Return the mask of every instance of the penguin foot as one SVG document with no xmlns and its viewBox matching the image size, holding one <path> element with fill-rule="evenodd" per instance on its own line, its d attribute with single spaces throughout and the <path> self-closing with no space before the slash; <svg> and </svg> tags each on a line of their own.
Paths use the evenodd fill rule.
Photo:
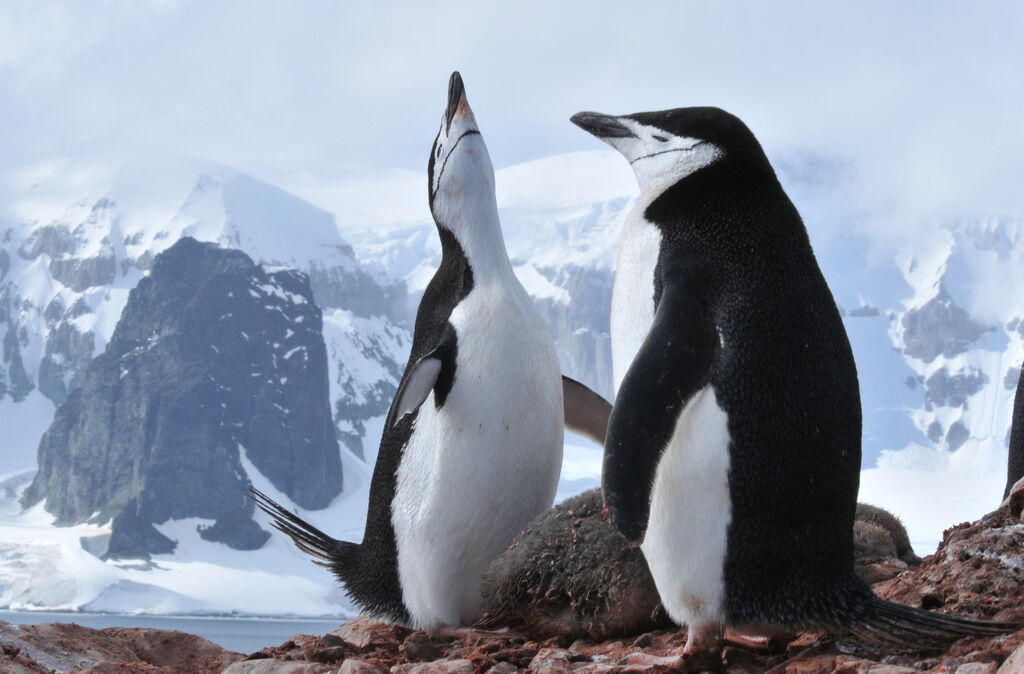
<svg viewBox="0 0 1024 674">
<path fill-rule="evenodd" d="M 791 641 L 794 635 L 790 634 L 757 635 L 751 634 L 743 634 L 726 629 L 723 638 L 724 642 L 749 650 L 764 652 L 775 652 L 783 649 L 788 642 Z"/>
<path fill-rule="evenodd" d="M 723 629 L 717 625 L 708 625 L 689 626 L 686 645 L 681 653 L 670 656 L 657 656 L 641 653 L 631 655 L 619 664 L 630 665 L 638 665 L 672 671 L 692 672 L 721 669 L 722 665 L 722 653 Z"/>
<path fill-rule="evenodd" d="M 443 638 L 453 639 L 460 639 L 464 638 L 476 630 L 471 627 L 452 625 L 442 625 L 433 630 L 433 635 Z"/>
<path fill-rule="evenodd" d="M 683 650 L 683 655 L 689 655 L 710 652 L 721 652 L 723 637 L 723 629 L 717 625 L 704 624 L 706 625 L 692 625 L 688 627 L 688 632 L 687 641 Z"/>
</svg>

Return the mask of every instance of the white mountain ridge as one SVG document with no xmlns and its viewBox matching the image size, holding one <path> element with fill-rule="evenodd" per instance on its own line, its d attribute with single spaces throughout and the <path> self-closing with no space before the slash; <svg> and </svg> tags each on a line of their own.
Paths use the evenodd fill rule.
<svg viewBox="0 0 1024 674">
<path fill-rule="evenodd" d="M 353 272 L 376 296 L 377 315 L 354 299 L 351 307 L 324 307 L 324 330 L 330 358 L 331 398 L 343 443 L 344 491 L 327 510 L 298 513 L 338 537 L 359 540 L 380 425 L 409 349 L 408 320 L 439 258 L 439 244 L 425 204 L 423 185 L 394 174 L 361 180 L 368 199 L 391 190 L 393 201 L 378 221 L 337 221 L 328 212 L 227 167 L 189 160 L 131 165 L 116 175 L 83 167 L 57 175 L 22 172 L 9 191 L 15 197 L 1 221 L 0 296 L 5 299 L 0 331 L 7 331 L 1 374 L 8 393 L 0 402 L 0 422 L 10 433 L 0 454 L 0 475 L 8 475 L 6 494 L 0 486 L 0 607 L 304 615 L 347 614 L 348 608 L 331 577 L 276 534 L 262 551 L 243 553 L 198 539 L 193 521 L 168 522 L 158 528 L 180 544 L 173 555 L 154 557 L 153 565 L 102 562 L 80 548 L 78 537 L 97 534 L 97 527 L 54 528 L 40 508 L 21 514 L 14 498 L 34 465 L 36 446 L 54 407 L 35 387 L 21 402 L 12 402 L 14 353 L 35 386 L 48 355 L 65 386 L 72 384 L 73 359 L 46 344 L 64 329 L 61 345 L 92 333 L 89 356 L 103 349 L 132 286 L 145 272 L 146 260 L 184 235 L 241 248 L 259 262 L 302 269 Z M 844 315 L 861 378 L 865 435 L 861 498 L 890 508 L 903 517 L 919 554 L 931 553 L 944 527 L 975 517 L 997 505 L 1005 475 L 1006 441 L 1016 379 L 1006 376 L 1024 360 L 1024 303 L 1013 294 L 1024 248 L 1019 218 L 979 218 L 945 222 L 931 238 L 892 248 L 872 238 L 852 187 L 840 162 L 793 152 L 775 160 L 784 185 L 805 218 L 817 256 Z M 630 171 L 616 152 L 575 152 L 498 170 L 498 197 L 506 243 L 517 274 L 549 320 L 565 371 L 611 396 L 608 311 L 619 226 L 637 191 Z M 599 483 L 600 450 L 570 438 L 558 498 Z M 948 353 L 906 326 L 908 315 L 917 325 L 936 326 L 971 338 Z M 247 463 L 250 480 L 290 508 L 290 503 Z M 77 290 L 82 275 L 109 270 L 114 279 Z M 345 213 L 373 213 L 372 204 L 358 204 L 350 190 Z M 251 595 L 252 582 L 267 588 L 265 601 Z M 62 228 L 74 234 L 67 242 L 48 233 Z M 929 303 L 963 311 L 929 312 Z M 76 260 L 109 260 L 84 269 Z M 409 290 L 408 303 L 389 302 Z M 57 297 L 64 310 L 47 312 Z M 67 313 L 79 302 L 90 311 Z"/>
</svg>

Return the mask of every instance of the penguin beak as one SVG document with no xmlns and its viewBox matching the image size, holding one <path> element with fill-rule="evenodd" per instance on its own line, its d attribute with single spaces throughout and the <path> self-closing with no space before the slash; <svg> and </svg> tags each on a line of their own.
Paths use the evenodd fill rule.
<svg viewBox="0 0 1024 674">
<path fill-rule="evenodd" d="M 637 137 L 632 131 L 620 122 L 618 118 L 600 113 L 584 111 L 573 115 L 569 120 L 584 130 L 601 139 Z"/>
<path fill-rule="evenodd" d="M 446 132 L 450 129 L 451 123 L 461 108 L 469 109 L 466 97 L 464 84 L 460 74 L 457 70 L 450 75 L 448 94 L 448 101 L 445 114 L 446 124 Z"/>
</svg>

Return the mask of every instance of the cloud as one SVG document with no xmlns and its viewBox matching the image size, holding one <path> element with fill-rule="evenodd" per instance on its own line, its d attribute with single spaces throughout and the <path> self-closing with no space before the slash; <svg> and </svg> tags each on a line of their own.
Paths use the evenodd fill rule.
<svg viewBox="0 0 1024 674">
<path fill-rule="evenodd" d="M 718 104 L 744 117 L 769 149 L 798 145 L 852 159 L 866 200 L 899 204 L 903 217 L 916 218 L 947 208 L 1022 213 L 1024 196 L 1019 189 L 1024 141 L 1018 118 L 1024 97 L 1024 50 L 1017 34 L 1024 12 L 1020 3 L 936 3 L 923 13 L 919 7 L 888 3 L 635 3 L 627 6 L 605 0 L 565 3 L 522 2 L 496 8 L 459 0 L 442 3 L 227 2 L 214 4 L 185 0 L 144 4 L 120 2 L 86 6 L 72 1 L 6 5 L 0 10 L 0 119 L 5 129 L 4 157 L 18 161 L 95 151 L 126 154 L 171 150 L 227 163 L 275 182 L 300 171 L 331 178 L 353 170 L 422 169 L 444 104 L 448 72 L 460 68 L 497 167 L 562 152 L 597 148 L 594 141 L 566 121 L 578 109 L 626 112 L 694 104 Z"/>
</svg>

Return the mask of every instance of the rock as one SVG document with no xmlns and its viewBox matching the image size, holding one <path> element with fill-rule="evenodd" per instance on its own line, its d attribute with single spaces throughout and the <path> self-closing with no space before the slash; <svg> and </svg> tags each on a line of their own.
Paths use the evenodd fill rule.
<svg viewBox="0 0 1024 674">
<path fill-rule="evenodd" d="M 955 671 L 955 674 L 996 674 L 998 668 L 996 664 L 991 662 L 987 663 L 967 663 L 958 667 Z"/>
<path fill-rule="evenodd" d="M 1004 661 L 997 671 L 997 674 L 1017 674 L 1024 671 L 1024 646 L 1020 646 Z"/>
<path fill-rule="evenodd" d="M 39 471 L 21 501 L 26 508 L 43 500 L 59 524 L 113 520 L 106 557 L 135 557 L 172 551 L 175 544 L 152 527 L 169 519 L 202 518 L 213 522 L 198 529 L 201 537 L 243 550 L 260 548 L 269 536 L 252 519 L 253 505 L 245 495 L 246 473 L 241 464 L 241 451 L 280 490 L 303 508 L 323 508 L 340 492 L 342 475 L 337 439 L 330 408 L 326 349 L 322 333 L 322 318 L 304 274 L 288 270 L 267 272 L 240 251 L 223 249 L 185 237 L 156 257 L 150 274 L 132 290 L 107 349 L 87 366 L 80 386 L 66 397 L 39 446 Z"/>
<path fill-rule="evenodd" d="M 400 649 L 400 653 L 410 660 L 415 661 L 427 661 L 434 660 L 441 656 L 441 648 L 426 633 L 419 631 L 415 631 L 405 639 Z"/>
<path fill-rule="evenodd" d="M 500 662 L 487 670 L 485 674 L 513 674 L 518 671 L 517 667 L 511 663 L 507 662 Z"/>
<path fill-rule="evenodd" d="M 940 283 L 939 291 L 933 299 L 920 307 L 909 310 L 902 316 L 904 354 L 920 359 L 927 363 L 933 361 L 939 354 L 949 358 L 967 350 L 969 344 L 986 332 L 987 327 L 972 321 L 966 310 L 955 303 L 945 288 Z"/>
<path fill-rule="evenodd" d="M 363 617 L 347 622 L 326 636 L 296 635 L 279 646 L 266 648 L 244 659 L 196 637 L 153 630 L 89 630 L 73 625 L 19 627 L 0 623 L 0 672 L 83 671 L 99 672 L 186 672 L 227 671 L 233 674 L 265 672 L 420 673 L 477 671 L 505 674 L 515 671 L 584 673 L 662 671 L 681 652 L 687 636 L 685 628 L 657 630 L 626 638 L 568 640 L 563 634 L 531 641 L 513 631 L 503 633 L 469 630 L 459 638 L 445 639 Z M 1020 579 L 1020 548 L 1024 527 L 1005 507 L 972 524 L 963 524 L 948 531 L 937 553 L 874 587 L 881 595 L 901 599 L 928 597 L 943 611 L 1018 620 L 1024 616 Z M 884 647 L 847 643 L 825 634 L 809 632 L 779 638 L 767 647 L 727 643 L 720 654 L 703 663 L 717 671 L 740 673 L 900 674 L 920 671 L 967 674 L 1024 672 L 1024 633 L 1024 628 L 1009 635 L 959 640 L 942 650 L 922 653 L 886 651 Z"/>
<path fill-rule="evenodd" d="M 338 674 L 379 674 L 386 671 L 365 661 L 351 658 L 344 661 L 338 671 Z"/>
<path fill-rule="evenodd" d="M 359 649 L 365 649 L 371 645 L 392 642 L 401 643 L 412 631 L 407 628 L 371 619 L 365 616 L 360 616 L 343 624 L 330 633 Z"/>
<path fill-rule="evenodd" d="M 139 628 L 110 628 L 98 630 L 69 623 L 46 623 L 34 625 L 14 625 L 0 621 L 0 672 L 68 672 L 72 671 L 163 672 L 169 674 L 220 671 L 244 656 L 226 650 L 200 637 L 176 631 Z"/>
<path fill-rule="evenodd" d="M 334 674 L 336 667 L 328 665 L 304 662 L 295 662 L 275 660 L 258 660 L 252 661 L 236 662 L 223 671 L 223 674 Z"/>
<path fill-rule="evenodd" d="M 400 665 L 392 667 L 390 671 L 394 674 L 453 674 L 459 672 L 464 672 L 469 673 L 474 672 L 474 667 L 472 661 L 465 659 L 457 659 L 455 660 L 438 660 L 426 663 Z"/>
<path fill-rule="evenodd" d="M 926 558 L 921 565 L 898 576 L 875 585 L 873 589 L 880 597 L 907 604 L 961 615 L 1019 621 L 1024 620 L 1024 559 L 1020 556 L 1024 546 L 1024 526 L 1005 506 L 972 524 L 961 524 L 946 531 L 936 553 Z"/>
</svg>

